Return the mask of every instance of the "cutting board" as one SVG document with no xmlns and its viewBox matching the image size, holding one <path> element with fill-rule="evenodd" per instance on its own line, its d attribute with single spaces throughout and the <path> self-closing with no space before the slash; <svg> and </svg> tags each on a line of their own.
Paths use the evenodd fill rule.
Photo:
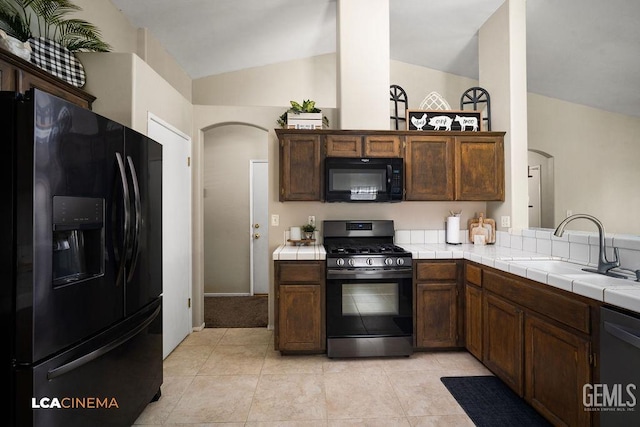
<svg viewBox="0 0 640 427">
<path fill-rule="evenodd" d="M 484 218 L 484 214 L 480 213 L 477 218 L 470 218 L 468 221 L 469 243 L 473 243 L 475 235 L 481 235 L 485 237 L 485 244 L 491 244 L 495 243 L 496 234 L 495 229 L 495 220 L 488 218 Z"/>
</svg>

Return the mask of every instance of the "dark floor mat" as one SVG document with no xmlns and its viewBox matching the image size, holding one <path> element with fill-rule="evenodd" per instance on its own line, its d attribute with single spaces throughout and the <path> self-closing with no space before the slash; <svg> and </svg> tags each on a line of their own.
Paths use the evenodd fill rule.
<svg viewBox="0 0 640 427">
<path fill-rule="evenodd" d="M 467 376 L 463 377 L 443 377 L 440 379 L 477 427 L 519 426 L 517 427 L 552 426 L 523 399 L 516 394 L 496 376 Z"/>
<path fill-rule="evenodd" d="M 258 296 L 207 297 L 204 298 L 204 309 L 205 327 L 212 328 L 239 328 L 266 327 L 268 323 L 268 296 L 264 295 Z"/>
</svg>

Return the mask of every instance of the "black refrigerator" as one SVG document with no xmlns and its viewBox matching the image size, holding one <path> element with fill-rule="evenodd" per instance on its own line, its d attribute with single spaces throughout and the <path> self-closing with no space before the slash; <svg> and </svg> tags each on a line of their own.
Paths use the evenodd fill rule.
<svg viewBox="0 0 640 427">
<path fill-rule="evenodd" d="M 0 218 L 5 227 L 0 235 L 1 311 L 3 377 L 1 382 L 10 399 L 2 399 L 2 417 L 14 426 L 130 426 L 149 403 L 160 398 L 162 375 L 162 146 L 143 135 L 93 112 L 33 88 L 25 94 L 0 91 L 0 183 L 3 200 Z"/>
</svg>

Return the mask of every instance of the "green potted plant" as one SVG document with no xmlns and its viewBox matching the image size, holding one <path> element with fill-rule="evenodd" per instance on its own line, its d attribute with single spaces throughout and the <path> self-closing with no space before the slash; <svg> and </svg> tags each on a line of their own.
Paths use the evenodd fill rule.
<svg viewBox="0 0 640 427">
<path fill-rule="evenodd" d="M 307 239 L 313 239 L 313 236 L 316 229 L 315 225 L 314 225 L 310 223 L 303 225 L 301 228 L 304 234 L 304 238 Z"/>
<path fill-rule="evenodd" d="M 64 80 L 77 87 L 82 87 L 85 82 L 85 74 L 82 65 L 75 56 L 73 52 L 86 51 L 107 52 L 111 50 L 111 46 L 102 40 L 99 29 L 87 21 L 68 16 L 83 9 L 68 0 L 0 0 L 0 27 L 7 35 L 22 43 L 28 42 L 31 50 L 29 57 L 32 63 L 53 75 Z"/>
<path fill-rule="evenodd" d="M 278 118 L 277 122 L 282 128 L 293 127 L 295 128 L 310 129 L 320 128 L 329 126 L 329 121 L 327 117 L 321 114 L 321 110 L 315 106 L 315 101 L 307 100 L 303 100 L 302 104 L 295 101 L 290 101 L 291 107 L 287 110 Z"/>
<path fill-rule="evenodd" d="M 79 51 L 93 51 L 106 52 L 111 50 L 111 46 L 103 41 L 99 31 L 95 26 L 84 20 L 68 17 L 68 15 L 82 9 L 68 0 L 0 0 L 0 29 L 4 30 L 7 34 L 23 42 L 35 38 L 42 37 L 56 42 L 72 52 Z"/>
</svg>

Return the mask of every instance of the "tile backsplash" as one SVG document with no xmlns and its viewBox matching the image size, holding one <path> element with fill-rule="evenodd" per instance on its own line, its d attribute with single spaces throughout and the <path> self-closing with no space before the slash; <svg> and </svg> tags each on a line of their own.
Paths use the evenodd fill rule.
<svg viewBox="0 0 640 427">
<path fill-rule="evenodd" d="M 558 257 L 568 261 L 584 264 L 597 265 L 599 254 L 599 237 L 598 232 L 566 231 L 561 238 L 553 235 L 554 229 L 526 229 L 508 232 L 502 231 L 497 231 L 495 245 L 535 253 L 546 256 Z M 618 247 L 621 267 L 635 270 L 640 268 L 640 236 L 623 234 L 606 234 L 605 239 L 606 252 L 608 260 L 613 260 L 613 247 Z M 397 230 L 395 234 L 395 243 L 400 244 L 446 244 L 445 230 Z M 460 230 L 460 243 L 470 243 L 467 230 Z"/>
</svg>

